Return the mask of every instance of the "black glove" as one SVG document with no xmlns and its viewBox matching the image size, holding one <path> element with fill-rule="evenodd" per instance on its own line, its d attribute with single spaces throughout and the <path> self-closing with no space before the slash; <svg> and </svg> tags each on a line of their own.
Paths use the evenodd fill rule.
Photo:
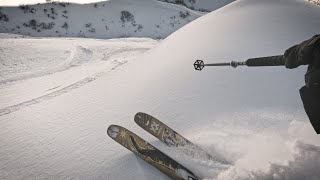
<svg viewBox="0 0 320 180">
<path fill-rule="evenodd" d="M 305 80 L 307 88 L 308 87 L 314 87 L 319 86 L 320 88 L 320 35 L 317 35 L 307 40 L 286 50 L 284 54 L 285 60 L 285 66 L 290 69 L 295 68 L 301 65 L 309 65 L 308 70 L 305 76 Z"/>
</svg>

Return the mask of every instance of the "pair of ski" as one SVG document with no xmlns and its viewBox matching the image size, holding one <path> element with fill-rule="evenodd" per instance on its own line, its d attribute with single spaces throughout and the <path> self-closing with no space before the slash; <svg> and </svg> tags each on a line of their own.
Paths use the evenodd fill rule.
<svg viewBox="0 0 320 180">
<path fill-rule="evenodd" d="M 117 142 L 131 151 L 139 157 L 155 167 L 173 179 L 178 180 L 197 180 L 196 176 L 189 170 L 179 163 L 171 158 L 167 155 L 156 148 L 146 141 L 135 134 L 129 130 L 123 127 L 116 125 L 110 125 L 107 132 L 110 137 Z M 184 153 L 190 156 L 195 156 L 195 154 L 200 154 L 204 155 L 208 159 L 213 159 L 211 156 L 199 147 L 188 140 L 166 125 L 157 119 L 148 114 L 139 112 L 135 115 L 134 119 L 137 124 L 145 130 L 157 138 L 170 147 L 178 147 L 183 148 Z"/>
</svg>

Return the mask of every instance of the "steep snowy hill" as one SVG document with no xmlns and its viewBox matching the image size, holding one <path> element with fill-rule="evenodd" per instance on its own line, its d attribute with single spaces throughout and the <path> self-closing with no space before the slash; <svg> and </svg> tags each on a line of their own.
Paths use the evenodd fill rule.
<svg viewBox="0 0 320 180">
<path fill-rule="evenodd" d="M 303 67 L 293 70 L 288 70 L 283 67 L 275 67 L 255 68 L 207 67 L 201 72 L 194 71 L 192 65 L 196 59 L 202 59 L 206 62 L 224 62 L 234 60 L 244 60 L 251 57 L 256 57 L 282 54 L 289 47 L 319 33 L 320 27 L 320 8 L 305 1 L 283 1 L 243 0 L 236 2 L 202 17 L 180 29 L 170 36 L 147 57 L 148 63 L 144 64 L 148 69 L 144 70 L 137 79 L 149 88 L 141 90 L 144 96 L 152 97 L 153 101 L 147 105 L 147 111 L 158 115 L 168 123 L 174 125 L 184 134 L 188 134 L 193 140 L 212 150 L 213 153 L 219 152 L 234 161 L 234 165 L 217 177 L 221 179 L 235 179 L 239 178 L 268 179 L 274 175 L 281 179 L 299 177 L 298 179 L 319 179 L 320 173 L 314 170 L 320 167 L 320 143 L 303 110 L 298 90 L 304 83 L 304 73 L 307 68 Z M 201 171 L 193 163 L 195 172 Z M 209 177 L 204 170 L 201 177 Z"/>
<path fill-rule="evenodd" d="M 239 0 L 192 22 L 180 29 L 142 57 L 132 54 L 112 58 L 135 58 L 90 82 L 72 89 L 61 89 L 56 96 L 24 103 L 22 107 L 13 106 L 1 109 L 0 124 L 0 178 L 5 179 L 126 179 L 143 180 L 168 178 L 110 139 L 106 133 L 107 127 L 112 124 L 122 125 L 148 140 L 190 169 L 201 179 L 320 179 L 320 140 L 313 130 L 304 112 L 298 91 L 303 84 L 304 67 L 292 70 L 288 70 L 283 67 L 248 68 L 242 67 L 235 69 L 228 67 L 211 68 L 207 67 L 201 72 L 195 71 L 192 65 L 196 59 L 202 59 L 206 62 L 220 62 L 234 60 L 241 60 L 252 57 L 282 54 L 285 49 L 319 32 L 320 26 L 320 14 L 319 7 L 301 0 Z M 221 167 L 214 162 L 201 159 L 193 159 L 177 154 L 174 150 L 163 147 L 160 143 L 133 123 L 134 114 L 140 111 L 150 113 L 202 147 L 212 155 L 221 157 L 230 161 L 229 167 Z M 70 52 L 103 56 L 105 50 L 95 46 L 94 40 L 89 44 L 80 39 L 71 41 L 77 51 L 68 51 L 57 55 L 64 57 Z M 0 86 L 6 97 L 15 99 L 19 93 L 22 99 L 25 92 L 18 82 L 14 82 L 8 90 L 6 85 Z M 30 84 L 27 90 L 37 89 L 37 84 L 46 82 L 47 78 L 54 78 L 55 73 L 32 79 L 34 87 Z M 1 49 L 7 53 L 18 51 L 13 46 L 19 43 L 19 39 L 6 39 L 14 48 Z M 67 68 L 65 73 L 70 73 L 76 76 L 78 71 L 74 74 Z M 104 44 L 106 40 L 99 40 L 98 43 Z M 32 41 L 29 45 L 35 46 L 36 42 Z M 120 45 L 130 43 L 119 41 Z M 80 66 L 84 72 L 87 66 Z M 59 39 L 49 39 L 58 42 Z M 146 41 L 146 48 L 150 42 Z"/>
<path fill-rule="evenodd" d="M 164 38 L 184 25 L 201 16 L 202 14 L 178 5 L 160 2 L 159 1 L 141 0 L 129 1 L 131 0 L 114 0 L 89 4 L 51 3 L 49 4 L 27 5 L 22 5 L 18 7 L 2 7 L 0 10 L 0 33 L 11 33 L 41 37 L 78 37 L 101 38 L 137 37 Z"/>
</svg>

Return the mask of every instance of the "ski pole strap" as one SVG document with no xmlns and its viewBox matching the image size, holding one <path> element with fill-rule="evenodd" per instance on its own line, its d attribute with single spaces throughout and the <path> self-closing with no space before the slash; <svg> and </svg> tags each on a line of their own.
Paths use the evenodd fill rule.
<svg viewBox="0 0 320 180">
<path fill-rule="evenodd" d="M 261 58 L 251 58 L 246 61 L 246 65 L 249 66 L 281 66 L 285 65 L 285 59 L 283 55 L 279 55 L 280 56 L 259 57 Z"/>
</svg>

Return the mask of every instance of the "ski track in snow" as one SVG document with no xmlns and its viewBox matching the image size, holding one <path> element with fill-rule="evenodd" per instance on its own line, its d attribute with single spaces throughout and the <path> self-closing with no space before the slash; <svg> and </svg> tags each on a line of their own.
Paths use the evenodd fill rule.
<svg viewBox="0 0 320 180">
<path fill-rule="evenodd" d="M 48 100 L 61 95 L 95 80 L 105 75 L 119 67 L 134 59 L 148 50 L 156 44 L 155 41 L 149 39 L 143 40 L 135 40 L 134 38 L 130 40 L 119 39 L 121 40 L 107 40 L 104 42 L 109 42 L 108 46 L 102 48 L 90 47 L 86 47 L 77 44 L 83 44 L 76 40 L 64 40 L 64 43 L 71 44 L 71 50 L 68 50 L 68 57 L 60 62 L 56 61 L 56 65 L 52 66 L 45 65 L 46 62 L 40 62 L 39 64 L 45 67 L 39 70 L 31 70 L 24 73 L 18 73 L 22 69 L 21 65 L 23 62 L 15 67 L 2 66 L 1 71 L 4 72 L 8 69 L 16 69 L 9 73 L 8 78 L 3 73 L 0 81 L 0 92 L 2 93 L 1 100 L 8 101 L 11 103 L 4 103 L 4 105 L 12 103 L 13 97 L 22 91 L 24 91 L 24 86 L 23 84 L 21 90 L 16 91 L 22 83 L 29 84 L 28 81 L 37 83 L 48 79 L 55 80 L 61 80 L 66 76 L 75 74 L 82 68 L 92 67 L 103 65 L 99 69 L 92 68 L 90 73 L 86 76 L 76 81 L 71 81 L 66 84 L 56 85 L 45 90 L 44 94 L 37 94 L 35 97 L 0 109 L 0 116 L 2 116 L 18 110 L 25 107 Z M 35 44 L 32 39 L 26 39 L 26 41 L 32 41 L 31 46 Z M 11 52 L 2 50 L 5 53 L 1 56 L 7 56 L 5 55 Z M 138 42 L 142 46 L 135 46 Z M 8 87 L 12 90 L 12 86 L 14 91 L 10 91 Z M 58 74 L 58 77 L 51 77 Z M 2 45 L 7 46 L 4 42 Z M 101 46 L 105 46 L 102 43 Z"/>
<path fill-rule="evenodd" d="M 77 46 L 72 48 L 72 50 L 68 52 L 70 54 L 68 58 L 66 60 L 59 64 L 55 67 L 48 67 L 45 69 L 39 71 L 26 73 L 26 74 L 19 75 L 18 77 L 8 78 L 9 79 L 0 80 L 0 85 L 5 84 L 11 83 L 17 81 L 19 81 L 42 76 L 52 74 L 57 72 L 64 71 L 76 66 L 79 66 L 87 62 L 92 58 L 92 54 L 93 52 L 81 46 Z"/>
</svg>

